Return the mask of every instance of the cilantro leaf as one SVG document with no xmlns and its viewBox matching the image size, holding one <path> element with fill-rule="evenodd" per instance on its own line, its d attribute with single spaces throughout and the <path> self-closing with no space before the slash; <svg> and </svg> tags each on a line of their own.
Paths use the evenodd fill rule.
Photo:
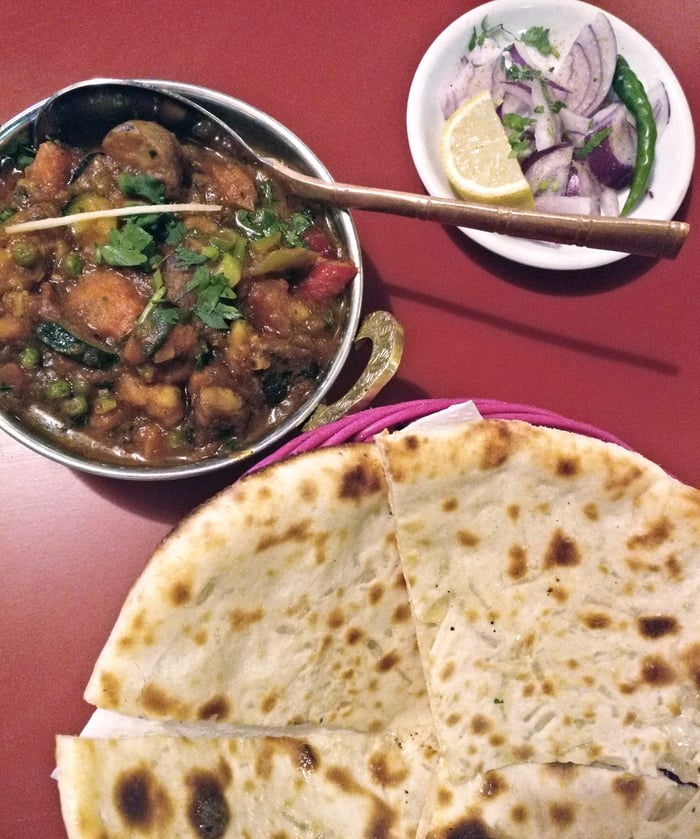
<svg viewBox="0 0 700 839">
<path fill-rule="evenodd" d="M 306 242 L 301 238 L 301 234 L 313 225 L 313 219 L 310 211 L 298 212 L 292 213 L 288 220 L 282 223 L 282 235 L 286 243 L 293 247 L 307 247 Z"/>
<path fill-rule="evenodd" d="M 156 315 L 164 323 L 173 325 L 181 320 L 182 314 L 177 308 L 163 304 L 167 303 L 166 297 L 167 291 L 163 278 L 162 273 L 159 268 L 153 274 L 151 278 L 153 293 L 149 300 L 136 321 L 136 326 L 139 326 Z"/>
<path fill-rule="evenodd" d="M 163 183 L 159 180 L 149 175 L 143 174 L 136 174 L 124 171 L 118 177 L 118 184 L 123 193 L 129 197 L 138 198 L 142 198 L 156 204 L 165 202 L 165 189 Z"/>
<path fill-rule="evenodd" d="M 191 291 L 196 290 L 197 297 L 193 312 L 205 325 L 215 329 L 228 329 L 228 322 L 243 317 L 237 307 L 230 302 L 236 299 L 236 294 L 228 284 L 223 275 L 211 273 L 208 269 L 200 265 L 196 269 L 191 280 L 187 283 L 186 290 Z"/>
<path fill-rule="evenodd" d="M 203 264 L 207 259 L 206 255 L 188 248 L 182 247 L 178 247 L 175 252 L 176 264 L 180 267 L 185 267 Z"/>
<path fill-rule="evenodd" d="M 491 27 L 488 23 L 488 18 L 484 17 L 478 29 L 474 26 L 468 45 L 468 49 L 470 52 L 477 46 L 483 46 L 486 40 L 490 38 L 493 39 L 497 38 L 501 33 L 505 33 L 506 31 L 502 24 L 497 24 Z"/>
<path fill-rule="evenodd" d="M 112 266 L 119 266 L 132 267 L 141 266 L 148 262 L 150 254 L 149 249 L 153 242 L 153 237 L 139 225 L 129 220 L 121 229 L 112 229 L 109 233 L 108 243 L 96 246 L 96 252 L 98 259 Z"/>
<path fill-rule="evenodd" d="M 245 210 L 239 210 L 236 214 L 236 223 L 241 230 L 252 240 L 265 238 L 279 231 L 279 220 L 277 215 L 273 211 L 264 207 L 259 209 L 251 211 Z"/>
<path fill-rule="evenodd" d="M 166 225 L 166 231 L 164 240 L 167 244 L 176 245 L 180 243 L 184 237 L 185 233 L 185 227 L 183 222 L 174 216 L 169 216 Z"/>
<path fill-rule="evenodd" d="M 550 29 L 540 26 L 533 26 L 524 32 L 520 37 L 523 43 L 533 47 L 544 56 L 550 56 L 559 57 L 559 52 L 549 40 Z"/>
<path fill-rule="evenodd" d="M 589 136 L 584 144 L 574 152 L 577 159 L 581 159 L 587 156 L 609 136 L 612 131 L 612 126 L 607 126 L 607 127 L 595 132 Z"/>
<path fill-rule="evenodd" d="M 528 128 L 534 123 L 534 119 L 511 112 L 503 115 L 502 120 L 503 125 L 506 131 L 513 155 L 517 156 L 528 151 L 530 147 L 530 142 L 527 135 Z"/>
</svg>

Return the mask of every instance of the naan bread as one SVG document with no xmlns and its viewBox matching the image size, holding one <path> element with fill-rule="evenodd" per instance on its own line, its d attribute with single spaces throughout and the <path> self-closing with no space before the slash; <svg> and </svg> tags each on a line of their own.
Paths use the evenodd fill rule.
<svg viewBox="0 0 700 839">
<path fill-rule="evenodd" d="M 87 686 L 85 699 L 98 707 L 152 719 L 211 720 L 247 725 L 288 726 L 309 723 L 371 732 L 430 725 L 427 697 L 405 585 L 396 548 L 383 472 L 376 448 L 369 444 L 317 450 L 245 477 L 192 514 L 161 544 L 130 592 Z"/>
<path fill-rule="evenodd" d="M 654 777 L 664 768 L 685 782 L 699 783 L 700 765 L 700 493 L 676 481 L 643 457 L 598 440 L 512 421 L 487 420 L 439 430 L 384 435 L 379 441 L 386 464 L 400 551 L 416 621 L 438 742 L 451 780 L 457 787 L 480 775 L 513 764 L 575 763 L 608 765 L 636 775 Z"/>
<path fill-rule="evenodd" d="M 62 812 L 69 839 L 95 839 L 137 837 L 168 839 L 219 839 L 223 837 L 254 837 L 258 839 L 332 839 L 415 839 L 431 770 L 431 753 L 410 738 L 399 740 L 391 735 L 316 730 L 296 736 L 226 738 L 219 736 L 190 738 L 155 735 L 114 739 L 57 738 L 58 781 Z"/>
<path fill-rule="evenodd" d="M 665 776 L 639 777 L 618 769 L 570 764 L 530 764 L 512 765 L 480 775 L 456 788 L 451 783 L 447 769 L 442 763 L 438 773 L 439 781 L 426 808 L 429 814 L 428 833 L 430 839 L 453 839 L 457 837 L 473 837 L 477 839 L 698 839 L 700 835 L 700 795 L 694 785 L 681 786 Z"/>
<path fill-rule="evenodd" d="M 307 453 L 244 478 L 195 512 L 163 542 L 130 592 L 84 694 L 97 707 L 140 718 L 142 734 L 57 739 L 57 759 L 62 807 L 70 839 L 220 836 L 461 839 L 700 839 L 700 492 L 679 483 L 645 458 L 606 442 L 514 421 L 481 421 L 381 435 L 374 444 L 353 444 Z"/>
</svg>

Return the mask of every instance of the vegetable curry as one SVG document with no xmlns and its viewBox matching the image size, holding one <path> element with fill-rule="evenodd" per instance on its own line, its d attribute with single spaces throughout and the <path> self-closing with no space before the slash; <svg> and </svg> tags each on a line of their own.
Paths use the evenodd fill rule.
<svg viewBox="0 0 700 839">
<path fill-rule="evenodd" d="M 132 120 L 111 129 L 97 149 L 69 148 L 48 140 L 35 149 L 21 147 L 3 159 L 0 174 L 0 376 L 0 406 L 27 425 L 92 458 L 110 462 L 155 465 L 192 461 L 250 446 L 298 408 L 312 394 L 338 347 L 347 310 L 347 289 L 358 269 L 343 253 L 327 217 L 300 204 L 256 168 L 199 145 L 183 143 L 156 122 Z"/>
</svg>

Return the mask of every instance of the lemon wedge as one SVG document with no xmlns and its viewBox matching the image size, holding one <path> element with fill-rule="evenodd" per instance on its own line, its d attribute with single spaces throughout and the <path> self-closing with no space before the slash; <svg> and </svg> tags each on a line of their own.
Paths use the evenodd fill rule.
<svg viewBox="0 0 700 839">
<path fill-rule="evenodd" d="M 452 188 L 463 199 L 476 202 L 504 205 L 519 208 L 534 208 L 532 192 L 517 160 L 511 156 L 511 148 L 504 128 L 497 114 L 495 106 L 488 91 L 483 91 L 460 105 L 443 125 L 440 141 L 440 153 L 442 164 Z"/>
</svg>

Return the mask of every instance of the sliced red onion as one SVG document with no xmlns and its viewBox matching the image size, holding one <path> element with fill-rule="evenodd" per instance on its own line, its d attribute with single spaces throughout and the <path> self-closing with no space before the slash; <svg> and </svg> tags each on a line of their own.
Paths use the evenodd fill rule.
<svg viewBox="0 0 700 839">
<path fill-rule="evenodd" d="M 544 91 L 542 82 L 536 78 L 531 84 L 531 91 L 533 111 L 535 122 L 534 126 L 535 148 L 539 152 L 553 145 L 558 145 L 562 139 L 562 126 L 560 117 L 550 109 Z"/>
<path fill-rule="evenodd" d="M 617 53 L 617 47 L 615 35 L 607 16 L 598 12 L 590 25 L 584 26 L 564 58 L 554 79 L 565 88 L 566 93 L 561 97 L 571 109 L 585 116 L 590 115 L 599 107 L 609 92 L 615 68 Z"/>
<path fill-rule="evenodd" d="M 565 194 L 569 178 L 569 173 L 573 157 L 573 146 L 568 143 L 561 143 L 540 152 L 536 152 L 524 162 L 523 169 L 526 178 L 535 196 L 547 192 L 561 195 Z"/>
<path fill-rule="evenodd" d="M 603 12 L 598 12 L 589 26 L 596 42 L 600 59 L 599 75 L 597 85 L 597 90 L 587 108 L 583 113 L 589 115 L 599 108 L 610 91 L 617 61 L 617 43 L 615 34 L 608 17 Z"/>
<path fill-rule="evenodd" d="M 513 113 L 523 117 L 530 117 L 533 110 L 533 104 L 531 92 L 529 87 L 518 83 L 508 83 L 504 86 L 501 104 L 498 109 L 501 115 Z"/>
<path fill-rule="evenodd" d="M 503 37 L 489 37 L 466 57 L 442 101 L 446 116 L 467 99 L 484 90 L 490 91 L 500 117 L 515 114 L 532 122 L 524 130 L 523 137 L 534 151 L 520 163 L 533 191 L 536 207 L 553 206 L 561 199 L 577 199 L 563 205 L 589 208 L 591 213 L 619 215 L 619 191 L 628 184 L 634 170 L 636 150 L 636 127 L 630 114 L 611 90 L 617 57 L 616 37 L 608 18 L 603 12 L 597 12 L 589 24 L 580 31 L 556 70 L 550 67 L 551 60 L 520 40 L 505 46 Z M 670 106 L 667 90 L 660 81 L 647 89 L 660 136 L 669 122 Z M 601 141 L 595 133 L 605 129 L 611 129 Z M 586 146 L 593 138 L 600 141 L 589 152 Z M 508 79 L 510 69 L 517 80 Z"/>
<path fill-rule="evenodd" d="M 620 103 L 614 103 L 601 113 L 602 118 L 595 120 L 589 137 L 593 138 L 597 132 L 608 129 L 610 133 L 585 157 L 590 169 L 601 184 L 618 190 L 629 186 L 634 172 L 637 142 L 635 127 L 629 122 L 626 108 Z"/>
<path fill-rule="evenodd" d="M 559 116 L 561 121 L 563 135 L 576 147 L 581 146 L 585 140 L 585 138 L 589 131 L 591 122 L 590 118 L 579 114 L 567 107 L 563 107 L 559 112 Z"/>
<path fill-rule="evenodd" d="M 580 112 L 580 106 L 584 99 L 586 92 L 591 81 L 592 70 L 586 53 L 579 41 L 575 41 L 568 52 L 559 70 L 555 79 L 563 88 L 561 98 L 572 111 Z"/>
<path fill-rule="evenodd" d="M 492 92 L 494 81 L 494 76 L 499 73 L 500 57 L 483 64 L 478 64 L 468 61 L 461 65 L 457 75 L 442 93 L 441 104 L 443 115 L 446 119 L 464 102 L 484 91 Z"/>
<path fill-rule="evenodd" d="M 600 215 L 610 217 L 617 217 L 620 213 L 619 194 L 615 189 L 602 185 L 600 195 Z"/>
<path fill-rule="evenodd" d="M 667 90 L 662 81 L 659 80 L 648 88 L 647 94 L 654 116 L 657 128 L 657 138 L 661 136 L 668 124 L 670 119 L 670 103 Z"/>
</svg>

